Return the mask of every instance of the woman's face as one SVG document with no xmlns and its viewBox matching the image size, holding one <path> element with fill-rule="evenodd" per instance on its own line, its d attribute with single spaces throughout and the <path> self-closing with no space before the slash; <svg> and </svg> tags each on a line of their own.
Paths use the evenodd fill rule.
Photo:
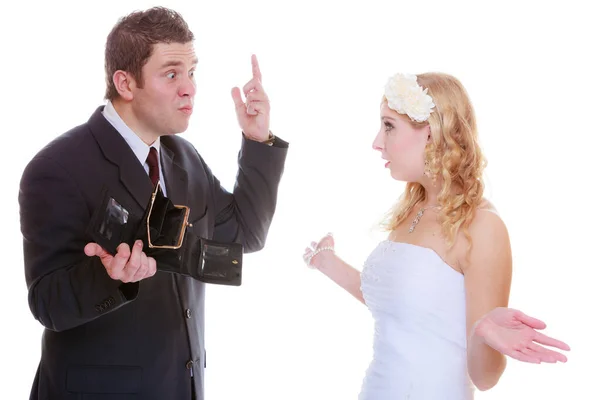
<svg viewBox="0 0 600 400">
<path fill-rule="evenodd" d="M 384 167 L 389 168 L 392 178 L 400 181 L 411 182 L 418 182 L 422 179 L 424 172 L 424 152 L 430 133 L 429 126 L 426 125 L 416 129 L 410 122 L 407 116 L 398 113 L 388 107 L 387 102 L 384 101 L 381 106 L 381 127 L 373 143 L 373 148 L 381 153 L 383 159 L 387 161 Z"/>
</svg>

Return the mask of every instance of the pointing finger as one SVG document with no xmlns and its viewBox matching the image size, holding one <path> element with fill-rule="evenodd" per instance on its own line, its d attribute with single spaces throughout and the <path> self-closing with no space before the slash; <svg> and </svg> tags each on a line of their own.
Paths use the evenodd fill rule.
<svg viewBox="0 0 600 400">
<path fill-rule="evenodd" d="M 259 80 L 260 82 L 262 79 L 262 77 L 258 62 L 256 55 L 253 54 L 251 58 L 252 68 L 253 77 Z"/>
</svg>

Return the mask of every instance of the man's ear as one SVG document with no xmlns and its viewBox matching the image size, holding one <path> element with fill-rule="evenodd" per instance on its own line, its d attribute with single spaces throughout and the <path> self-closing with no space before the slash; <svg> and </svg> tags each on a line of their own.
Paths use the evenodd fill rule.
<svg viewBox="0 0 600 400">
<path fill-rule="evenodd" d="M 127 101 L 133 100 L 133 89 L 136 85 L 135 80 L 131 74 L 122 70 L 117 70 L 113 75 L 113 82 L 117 91 L 122 98 Z"/>
</svg>

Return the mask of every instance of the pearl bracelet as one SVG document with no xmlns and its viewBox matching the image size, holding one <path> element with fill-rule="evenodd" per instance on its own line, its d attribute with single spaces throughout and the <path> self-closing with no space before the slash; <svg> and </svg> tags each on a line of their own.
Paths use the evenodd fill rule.
<svg viewBox="0 0 600 400">
<path fill-rule="evenodd" d="M 311 261 L 314 256 L 323 251 L 330 251 L 334 252 L 334 248 L 331 246 L 325 246 L 317 249 L 311 254 L 307 261 L 307 264 L 310 268 L 315 269 L 316 267 L 311 265 Z"/>
</svg>

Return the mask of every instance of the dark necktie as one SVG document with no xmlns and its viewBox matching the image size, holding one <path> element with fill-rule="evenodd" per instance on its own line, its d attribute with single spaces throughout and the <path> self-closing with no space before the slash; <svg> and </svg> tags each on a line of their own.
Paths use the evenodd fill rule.
<svg viewBox="0 0 600 400">
<path fill-rule="evenodd" d="M 146 161 L 149 167 L 149 176 L 152 182 L 155 188 L 159 179 L 159 168 L 157 152 L 156 148 L 150 146 L 150 151 Z"/>
</svg>

